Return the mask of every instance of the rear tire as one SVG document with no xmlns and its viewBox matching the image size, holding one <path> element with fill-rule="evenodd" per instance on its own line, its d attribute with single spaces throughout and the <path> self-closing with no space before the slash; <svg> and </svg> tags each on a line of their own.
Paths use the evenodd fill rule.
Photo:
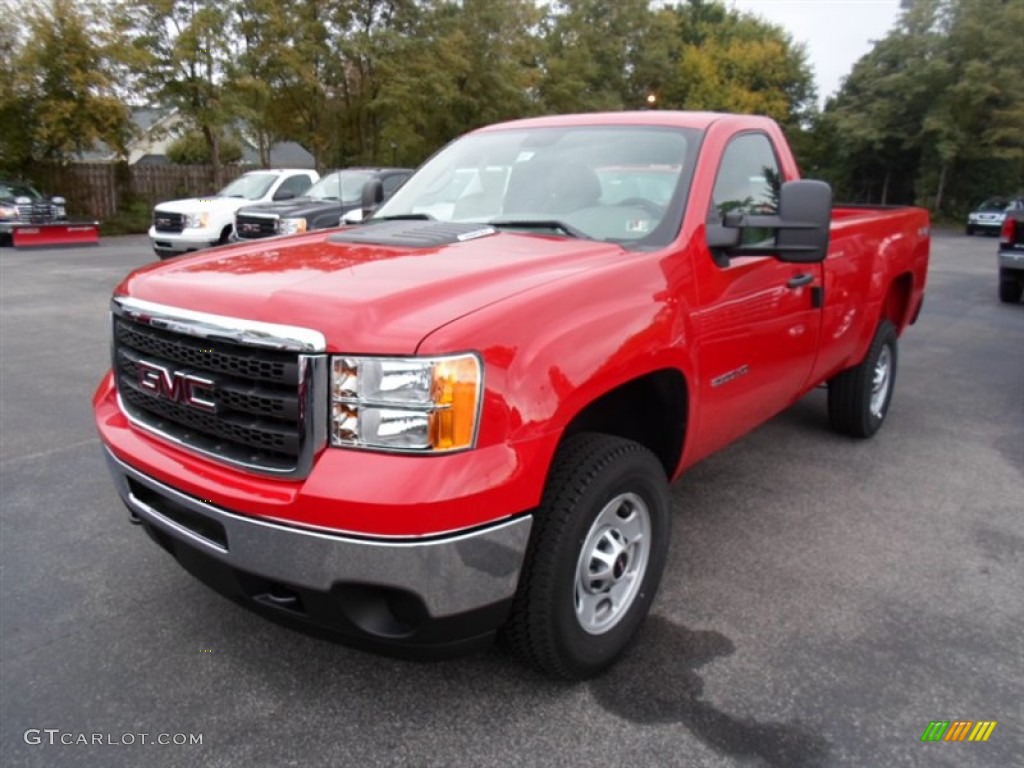
<svg viewBox="0 0 1024 768">
<path fill-rule="evenodd" d="M 828 413 L 832 428 L 840 433 L 860 438 L 871 437 L 879 430 L 886 417 L 892 397 L 897 367 L 897 337 L 895 329 L 889 320 L 881 319 L 867 354 L 861 363 L 842 372 L 828 382 Z"/>
<path fill-rule="evenodd" d="M 500 632 L 503 646 L 547 675 L 570 680 L 588 679 L 609 667 L 627 646 L 650 609 L 667 556 L 670 531 L 667 483 L 664 468 L 651 452 L 639 444 L 612 436 L 584 433 L 566 439 L 556 455 L 540 507 L 536 513 L 531 538 L 509 620 Z"/>
<path fill-rule="evenodd" d="M 999 294 L 1000 301 L 1006 303 L 1015 303 L 1019 302 L 1024 294 L 1024 273 L 1020 273 L 1022 277 L 1018 278 L 1009 271 L 1001 268 L 1000 271 Z"/>
</svg>

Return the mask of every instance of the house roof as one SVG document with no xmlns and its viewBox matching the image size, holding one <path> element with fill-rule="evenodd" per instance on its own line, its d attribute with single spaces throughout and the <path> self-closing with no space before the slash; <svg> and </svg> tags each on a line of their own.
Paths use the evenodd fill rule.
<svg viewBox="0 0 1024 768">
<path fill-rule="evenodd" d="M 136 128 L 136 136 L 127 144 L 129 162 L 152 165 L 169 163 L 163 150 L 175 137 L 171 123 L 178 111 L 149 106 L 131 108 L 131 118 Z M 270 167 L 315 169 L 315 158 L 297 142 L 285 141 L 273 144 L 270 151 Z M 91 149 L 76 154 L 75 159 L 79 162 L 110 162 L 118 159 L 113 149 L 103 142 L 97 142 Z M 242 145 L 243 153 L 241 163 L 245 165 L 260 166 L 259 152 L 238 124 L 235 128 L 235 132 Z M 163 128 L 155 137 L 152 132 L 159 127 Z"/>
<path fill-rule="evenodd" d="M 296 142 L 286 141 L 273 144 L 270 150 L 270 167 L 301 168 L 314 169 L 315 165 L 314 157 L 304 148 Z M 260 165 L 260 159 L 258 151 L 247 141 L 243 137 L 243 150 L 242 163 L 249 165 Z"/>
</svg>

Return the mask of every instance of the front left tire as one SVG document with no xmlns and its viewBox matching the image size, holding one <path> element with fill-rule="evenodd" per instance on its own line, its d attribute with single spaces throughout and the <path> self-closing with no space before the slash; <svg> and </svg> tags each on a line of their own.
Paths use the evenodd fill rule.
<svg viewBox="0 0 1024 768">
<path fill-rule="evenodd" d="M 610 666 L 625 649 L 647 615 L 658 586 L 667 555 L 670 533 L 667 474 L 658 459 L 646 448 L 634 442 L 602 434 L 584 433 L 567 438 L 557 452 L 535 522 L 510 617 L 501 632 L 502 645 L 543 673 L 570 681 L 591 678 Z"/>
</svg>

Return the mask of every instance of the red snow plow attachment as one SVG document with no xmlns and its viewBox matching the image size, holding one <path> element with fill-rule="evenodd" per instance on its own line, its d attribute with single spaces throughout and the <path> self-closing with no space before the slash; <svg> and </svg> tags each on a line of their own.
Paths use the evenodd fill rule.
<svg viewBox="0 0 1024 768">
<path fill-rule="evenodd" d="M 98 244 L 99 240 L 99 222 L 54 222 L 35 224 L 13 224 L 10 231 L 11 243 L 14 247 L 43 247 L 73 245 Z"/>
</svg>

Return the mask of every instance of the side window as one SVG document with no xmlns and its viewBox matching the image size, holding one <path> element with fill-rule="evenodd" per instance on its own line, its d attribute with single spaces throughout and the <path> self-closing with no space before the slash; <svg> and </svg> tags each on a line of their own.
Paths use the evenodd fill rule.
<svg viewBox="0 0 1024 768">
<path fill-rule="evenodd" d="M 291 192 L 294 197 L 299 197 L 308 190 L 311 185 L 311 181 L 310 176 L 304 175 L 294 175 L 287 178 L 281 185 L 275 194 L 276 198 L 283 192 Z"/>
<path fill-rule="evenodd" d="M 408 178 L 408 174 L 394 174 L 382 180 L 383 194 L 386 199 L 392 195 L 404 182 Z"/>
<path fill-rule="evenodd" d="M 732 211 L 753 214 L 775 214 L 778 210 L 778 197 L 782 180 L 777 160 L 770 142 L 766 135 L 753 133 L 740 135 L 731 141 L 724 152 L 713 191 L 711 208 L 708 213 L 708 221 L 720 222 L 724 215 Z M 744 237 L 745 243 L 750 241 L 750 237 Z"/>
</svg>

